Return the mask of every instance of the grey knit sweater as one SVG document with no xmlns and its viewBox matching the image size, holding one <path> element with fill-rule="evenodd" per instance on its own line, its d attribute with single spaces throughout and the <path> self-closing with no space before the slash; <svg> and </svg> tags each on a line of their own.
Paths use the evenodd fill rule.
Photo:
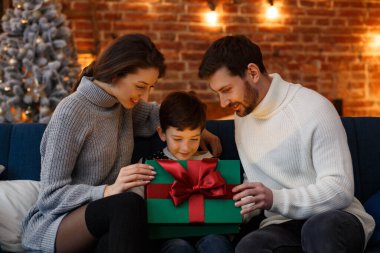
<svg viewBox="0 0 380 253">
<path fill-rule="evenodd" d="M 63 217 L 72 210 L 86 203 L 102 198 L 106 184 L 113 184 L 117 177 L 120 168 L 130 164 L 134 145 L 132 136 L 148 136 L 154 133 L 159 123 L 158 112 L 158 105 L 149 103 L 141 102 L 131 110 L 124 109 L 116 99 L 94 84 L 89 78 L 83 77 L 77 91 L 61 101 L 57 107 L 43 135 L 40 148 L 41 154 L 41 190 L 36 204 L 31 209 L 22 224 L 22 245 L 29 252 L 54 252 L 55 240 L 58 227 Z"/>
</svg>

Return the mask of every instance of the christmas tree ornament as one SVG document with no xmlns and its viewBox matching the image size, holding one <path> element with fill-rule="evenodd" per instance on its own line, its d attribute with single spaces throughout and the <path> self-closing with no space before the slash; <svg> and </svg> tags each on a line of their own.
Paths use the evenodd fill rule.
<svg viewBox="0 0 380 253">
<path fill-rule="evenodd" d="M 40 11 L 36 10 L 38 11 L 34 11 L 32 15 L 34 19 L 39 19 L 41 16 L 42 15 Z"/>
<path fill-rule="evenodd" d="M 36 39 L 36 43 L 39 44 L 43 43 L 43 41 L 42 37 L 39 37 Z"/>
<path fill-rule="evenodd" d="M 60 101 L 68 94 L 80 71 L 80 67 L 77 61 L 75 48 L 74 48 L 70 30 L 64 16 L 60 13 L 61 5 L 49 0 L 12 0 L 13 9 L 7 9 L 2 18 L 2 27 L 4 32 L 0 36 L 0 122 L 18 122 L 22 121 L 48 123 L 52 113 Z"/>
<path fill-rule="evenodd" d="M 13 58 L 12 58 L 10 59 L 9 60 L 9 65 L 12 65 L 13 66 L 17 64 L 18 63 L 17 59 Z"/>
</svg>

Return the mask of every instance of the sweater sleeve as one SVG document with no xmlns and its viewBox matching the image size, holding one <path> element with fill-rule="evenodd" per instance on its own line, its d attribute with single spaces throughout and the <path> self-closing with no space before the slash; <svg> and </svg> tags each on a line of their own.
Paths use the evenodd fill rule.
<svg viewBox="0 0 380 253">
<path fill-rule="evenodd" d="M 89 115 L 83 106 L 79 105 L 72 100 L 71 101 L 63 100 L 56 109 L 56 110 L 44 133 L 41 144 L 41 191 L 37 203 L 39 210 L 44 213 L 57 214 L 64 214 L 86 203 L 103 197 L 104 185 L 98 186 L 94 186 L 82 184 L 73 184 L 71 176 L 75 168 L 77 157 L 79 156 L 84 143 L 90 131 L 88 124 L 87 125 Z"/>
<path fill-rule="evenodd" d="M 316 178 L 314 183 L 294 188 L 285 188 L 278 190 L 273 190 L 273 203 L 271 211 L 293 219 L 304 219 L 316 214 L 329 210 L 343 209 L 350 205 L 353 199 L 354 189 L 352 162 L 345 131 L 341 121 L 334 107 L 326 100 L 319 105 L 315 111 L 308 114 L 313 116 L 299 125 L 301 134 L 305 135 L 303 139 L 309 139 L 307 154 L 310 151 L 311 159 L 311 166 L 315 169 Z"/>
<path fill-rule="evenodd" d="M 159 105 L 154 102 L 149 103 L 141 101 L 133 108 L 133 112 L 132 116 L 133 118 L 133 122 L 134 136 L 139 137 L 145 137 L 153 135 L 156 131 L 156 129 L 159 125 Z"/>
</svg>

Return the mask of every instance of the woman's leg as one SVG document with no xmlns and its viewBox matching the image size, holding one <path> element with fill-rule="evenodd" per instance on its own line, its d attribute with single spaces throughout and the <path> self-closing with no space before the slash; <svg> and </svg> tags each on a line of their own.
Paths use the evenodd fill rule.
<svg viewBox="0 0 380 253">
<path fill-rule="evenodd" d="M 116 253 L 123 252 L 121 253 L 135 252 L 133 253 L 145 252 L 147 233 L 147 220 L 145 203 L 143 199 L 135 193 L 128 192 L 104 198 L 90 203 L 86 206 L 79 208 L 68 215 L 62 221 L 58 231 L 56 242 L 56 249 L 57 253 L 76 252 L 81 252 L 92 249 L 98 239 L 107 234 L 108 252 Z"/>
<path fill-rule="evenodd" d="M 90 250 L 96 243 L 96 239 L 89 231 L 86 224 L 85 219 L 85 213 L 87 206 L 87 204 L 73 211 L 64 217 L 59 226 L 56 238 L 56 245 L 55 245 L 57 253 L 68 253 L 85 252 Z"/>
</svg>

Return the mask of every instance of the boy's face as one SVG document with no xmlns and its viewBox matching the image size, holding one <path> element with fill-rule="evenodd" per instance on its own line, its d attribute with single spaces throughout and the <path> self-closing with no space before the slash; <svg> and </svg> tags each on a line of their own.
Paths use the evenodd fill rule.
<svg viewBox="0 0 380 253">
<path fill-rule="evenodd" d="M 176 128 L 172 127 L 168 127 L 164 133 L 161 128 L 158 128 L 158 132 L 162 141 L 166 141 L 168 150 L 174 156 L 179 160 L 187 160 L 191 158 L 197 151 L 200 144 L 201 134 L 201 128 L 197 128 L 193 130 L 187 128 L 181 131 Z"/>
</svg>

